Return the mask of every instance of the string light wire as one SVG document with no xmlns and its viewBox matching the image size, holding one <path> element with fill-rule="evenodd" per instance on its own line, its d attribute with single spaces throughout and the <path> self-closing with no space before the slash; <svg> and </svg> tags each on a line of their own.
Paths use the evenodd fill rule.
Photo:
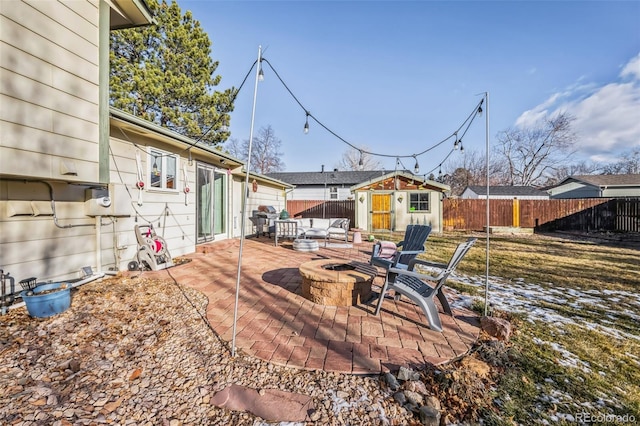
<svg viewBox="0 0 640 426">
<path fill-rule="evenodd" d="M 221 111 L 218 119 L 207 128 L 198 138 L 187 144 L 188 146 L 177 153 L 179 155 L 190 150 L 195 146 L 222 120 L 225 115 L 232 112 L 232 106 L 252 72 L 257 64 L 262 72 L 262 63 L 266 63 L 277 78 L 289 94 L 305 113 L 305 121 L 304 132 L 308 133 L 308 119 L 310 118 L 323 129 L 342 142 L 360 153 L 361 161 L 364 154 L 376 157 L 393 158 L 399 159 L 404 158 L 414 158 L 416 162 L 419 157 L 441 146 L 454 137 L 454 149 L 462 145 L 462 140 L 476 117 L 482 113 L 482 105 L 485 99 L 481 99 L 472 111 L 454 132 L 431 145 L 422 151 L 409 154 L 391 154 L 366 150 L 353 144 L 341 136 L 326 125 L 310 112 L 302 103 L 285 82 L 275 68 L 266 58 L 262 57 L 258 65 L 258 60 L 254 61 L 241 83 L 234 91 L 227 107 Z M 440 167 L 449 158 L 453 151 L 452 149 L 437 167 L 428 172 L 425 176 L 431 173 Z M 134 146 L 147 154 L 146 149 L 134 143 Z M 173 155 L 175 154 L 162 154 L 158 157 Z M 405 171 L 409 169 L 403 164 Z M 462 131 L 460 138 L 457 135 Z"/>
</svg>

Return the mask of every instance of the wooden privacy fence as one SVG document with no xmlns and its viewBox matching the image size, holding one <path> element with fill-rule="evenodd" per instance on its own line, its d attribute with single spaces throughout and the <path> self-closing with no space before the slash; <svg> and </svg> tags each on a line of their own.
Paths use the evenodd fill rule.
<svg viewBox="0 0 640 426">
<path fill-rule="evenodd" d="M 586 199 L 527 200 L 511 199 L 490 199 L 490 226 L 534 228 L 541 231 L 568 230 L 590 231 L 601 230 L 624 232 L 640 232 L 640 198 L 596 199 Z M 486 224 L 486 199 L 444 199 L 443 204 L 443 224 L 445 230 L 483 230 Z"/>
<path fill-rule="evenodd" d="M 490 199 L 490 225 L 494 227 L 511 227 L 534 228 L 539 231 L 573 230 L 578 231 L 590 231 L 601 230 L 621 232 L 640 232 L 640 198 L 590 199 L 523 200 L 515 199 Z M 486 224 L 486 199 L 448 199 L 443 200 L 443 229 L 447 231 L 452 230 L 462 230 L 483 231 Z M 330 201 L 316 200 L 288 200 L 287 209 L 291 217 L 311 217 L 344 218 L 350 219 L 351 227 L 355 227 L 355 200 Z"/>
<path fill-rule="evenodd" d="M 320 200 L 287 200 L 287 210 L 291 217 L 314 218 L 345 218 L 350 219 L 350 226 L 355 227 L 355 200 L 332 200 L 328 201 Z"/>
</svg>

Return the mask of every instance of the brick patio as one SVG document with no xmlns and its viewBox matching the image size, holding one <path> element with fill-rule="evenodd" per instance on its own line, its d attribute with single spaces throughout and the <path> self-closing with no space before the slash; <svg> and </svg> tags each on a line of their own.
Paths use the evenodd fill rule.
<svg viewBox="0 0 640 426">
<path fill-rule="evenodd" d="M 236 335 L 237 351 L 277 364 L 306 369 L 315 369 L 356 374 L 373 374 L 397 369 L 401 365 L 416 367 L 425 363 L 440 364 L 465 354 L 479 337 L 479 318 L 474 312 L 464 309 L 454 309 L 454 318 L 442 314 L 443 332 L 439 333 L 431 330 L 424 324 L 425 318 L 419 308 L 405 298 L 399 301 L 389 298 L 384 301 L 380 315 L 374 317 L 375 301 L 354 306 L 337 307 L 315 304 L 301 296 L 301 277 L 298 271 L 299 264 L 310 260 L 330 258 L 368 262 L 373 244 L 366 242 L 348 247 L 322 247 L 316 252 L 298 252 L 293 250 L 290 242 L 275 247 L 272 239 L 263 237 L 244 239 Z M 203 292 L 208 298 L 207 318 L 211 326 L 222 339 L 231 343 L 235 300 L 235 293 L 240 241 L 236 239 L 205 244 L 198 247 L 199 252 L 189 256 L 191 262 L 162 271 L 142 273 L 147 276 L 170 279 Z M 382 275 L 374 279 L 374 291 L 382 282 Z"/>
</svg>

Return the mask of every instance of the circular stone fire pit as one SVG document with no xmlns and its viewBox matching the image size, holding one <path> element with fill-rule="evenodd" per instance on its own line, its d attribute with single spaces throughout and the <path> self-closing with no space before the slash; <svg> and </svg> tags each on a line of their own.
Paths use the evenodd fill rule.
<svg viewBox="0 0 640 426">
<path fill-rule="evenodd" d="M 351 306 L 370 300 L 372 280 L 377 276 L 377 269 L 365 263 L 335 259 L 320 259 L 301 264 L 299 270 L 302 277 L 302 296 L 315 303 L 330 306 Z"/>
</svg>

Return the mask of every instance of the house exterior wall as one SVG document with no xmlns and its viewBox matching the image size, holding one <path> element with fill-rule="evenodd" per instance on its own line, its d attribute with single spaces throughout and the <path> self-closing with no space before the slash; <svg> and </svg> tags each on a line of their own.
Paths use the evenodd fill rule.
<svg viewBox="0 0 640 426">
<path fill-rule="evenodd" d="M 601 188 L 597 186 L 575 181 L 570 181 L 566 183 L 553 188 L 548 191 L 551 199 L 566 199 L 589 198 L 612 198 L 635 197 L 640 197 L 640 187 L 624 186 L 613 186 Z"/>
<path fill-rule="evenodd" d="M 34 276 L 39 281 L 56 281 L 82 277 L 81 267 L 90 266 L 95 271 L 126 268 L 128 262 L 135 258 L 137 246 L 134 230 L 136 224 L 153 224 L 157 234 L 164 238 L 173 257 L 194 252 L 196 244 L 196 192 L 183 193 L 183 163 L 191 189 L 195 188 L 196 160 L 189 166 L 184 145 L 148 131 L 145 136 L 130 134 L 126 137 L 111 122 L 110 153 L 101 166 L 108 172 L 109 181 L 100 181 L 100 146 L 99 15 L 106 4 L 98 1 L 0 1 L 0 269 L 19 280 Z M 144 150 L 152 146 L 171 153 L 181 153 L 178 161 L 176 191 L 137 188 L 138 172 L 136 153 L 140 155 L 145 183 L 149 185 L 148 173 L 150 165 Z M 224 238 L 240 235 L 240 223 L 241 177 L 227 174 L 226 233 L 215 238 Z M 285 204 L 282 188 L 264 183 L 252 198 L 257 204 L 270 204 L 281 210 Z M 103 212 L 92 197 L 97 194 L 111 197 L 111 206 Z M 198 161 L 208 162 L 216 156 L 208 153 Z"/>
<path fill-rule="evenodd" d="M 634 188 L 630 188 L 610 187 L 612 188 L 607 188 L 602 191 L 601 197 L 606 198 L 634 197 L 640 197 L 640 187 Z"/>
<path fill-rule="evenodd" d="M 288 199 L 293 200 L 343 200 L 352 199 L 354 195 L 351 192 L 350 188 L 339 185 L 331 185 L 327 184 L 326 191 L 323 185 L 318 186 L 314 185 L 297 185 L 288 195 Z M 331 188 L 333 187 L 337 188 L 337 198 L 331 198 Z"/>
<path fill-rule="evenodd" d="M 95 219 L 84 214 L 84 200 L 86 187 L 59 182 L 46 183 L 42 181 L 31 182 L 3 179 L 0 183 L 0 267 L 18 280 L 36 276 L 39 280 L 58 280 L 81 277 L 80 270 L 83 266 L 96 267 L 96 242 Z M 52 194 L 55 201 L 54 205 L 58 226 L 54 220 L 53 211 L 51 205 Z"/>
<path fill-rule="evenodd" d="M 579 182 L 567 182 L 566 184 L 553 188 L 549 190 L 550 198 L 554 199 L 571 198 L 598 198 L 602 197 L 600 189 L 596 187 Z"/>
<path fill-rule="evenodd" d="M 17 1 L 0 1 L 0 104 L 4 105 L 0 110 L 0 169 L 5 176 L 51 179 L 61 179 L 72 182 L 96 182 L 98 178 L 99 113 L 98 14 L 98 1 L 78 1 L 62 3 L 51 1 Z"/>
<path fill-rule="evenodd" d="M 97 245 L 95 219 L 84 214 L 84 201 L 86 186 L 75 184 L 97 182 L 99 166 L 99 60 L 99 1 L 77 1 L 71 2 L 29 1 L 0 1 L 0 157 L 0 267 L 18 280 L 31 277 L 41 280 L 69 279 L 72 272 L 79 277 L 81 266 L 96 266 L 95 249 Z"/>
<path fill-rule="evenodd" d="M 149 181 L 151 168 L 148 150 L 154 148 L 173 155 L 180 152 L 180 148 L 128 132 L 126 138 L 120 137 L 122 133 L 112 126 L 111 131 L 110 146 L 112 154 L 110 160 L 111 201 L 113 205 L 125 206 L 125 214 L 118 216 L 116 221 L 110 225 L 102 227 L 102 268 L 115 266 L 119 270 L 126 269 L 128 261 L 135 260 L 137 250 L 137 243 L 134 229 L 136 225 L 152 224 L 157 235 L 165 239 L 170 254 L 174 257 L 194 252 L 196 243 L 196 198 L 195 183 L 196 163 L 188 164 L 188 158 L 182 155 L 178 157 L 175 190 L 164 190 L 152 188 Z M 137 188 L 138 174 L 137 156 L 139 156 L 146 189 L 141 191 Z M 190 189 L 189 193 L 184 192 L 185 183 Z M 184 181 L 184 170 L 187 174 L 187 182 Z M 106 217 L 104 222 L 110 222 Z"/>
<path fill-rule="evenodd" d="M 248 218 L 260 205 L 273 206 L 278 213 L 286 209 L 286 194 L 282 187 L 266 184 L 262 182 L 258 182 L 257 191 L 253 191 L 252 179 L 250 176 L 245 221 L 245 235 L 252 235 L 255 231 L 252 223 Z M 234 225 L 233 232 L 234 237 L 241 237 L 242 205 L 242 197 L 237 195 L 244 194 L 245 182 L 245 176 L 236 176 L 234 179 L 234 194 L 236 194 L 236 200 L 234 200 Z"/>
<path fill-rule="evenodd" d="M 465 199 L 477 199 L 481 197 L 475 192 L 468 188 L 463 191 L 463 192 L 460 196 L 460 198 Z M 483 198 L 487 198 L 485 197 L 483 196 Z"/>
</svg>

